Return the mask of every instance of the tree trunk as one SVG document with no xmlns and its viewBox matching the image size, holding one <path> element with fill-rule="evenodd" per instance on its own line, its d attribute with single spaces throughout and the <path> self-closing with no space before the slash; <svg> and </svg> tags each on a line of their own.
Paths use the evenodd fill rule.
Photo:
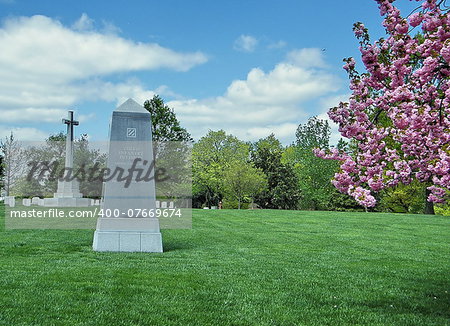
<svg viewBox="0 0 450 326">
<path fill-rule="evenodd" d="M 7 170 L 7 172 L 5 186 L 6 196 L 10 196 L 10 191 L 11 177 L 11 173 L 8 165 Z"/>
<path fill-rule="evenodd" d="M 238 208 L 240 211 L 241 205 L 241 201 L 239 197 L 238 202 Z"/>
<path fill-rule="evenodd" d="M 430 190 L 426 188 L 425 191 L 425 203 L 424 214 L 428 214 L 433 215 L 435 214 L 434 208 L 434 204 L 433 202 L 429 202 L 427 199 L 431 192 Z"/>
</svg>

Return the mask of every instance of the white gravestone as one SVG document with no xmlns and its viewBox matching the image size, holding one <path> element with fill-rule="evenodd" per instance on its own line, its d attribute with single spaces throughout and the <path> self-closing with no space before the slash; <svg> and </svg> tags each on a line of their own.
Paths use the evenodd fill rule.
<svg viewBox="0 0 450 326">
<path fill-rule="evenodd" d="M 8 199 L 8 203 L 9 207 L 15 207 L 15 197 L 13 196 L 9 196 L 7 197 Z"/>
<path fill-rule="evenodd" d="M 22 201 L 23 206 L 31 206 L 31 199 L 27 198 L 24 198 Z"/>
</svg>

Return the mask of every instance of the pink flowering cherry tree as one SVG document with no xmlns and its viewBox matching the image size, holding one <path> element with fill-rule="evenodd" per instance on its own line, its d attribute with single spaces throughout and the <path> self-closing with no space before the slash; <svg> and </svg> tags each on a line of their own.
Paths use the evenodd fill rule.
<svg viewBox="0 0 450 326">
<path fill-rule="evenodd" d="M 426 213 L 434 213 L 433 203 L 443 203 L 448 200 L 450 187 L 450 35 L 450 15 L 444 1 L 426 0 L 408 17 L 404 18 L 393 4 L 396 0 L 377 0 L 383 20 L 387 36 L 371 44 L 367 28 L 361 23 L 354 24 L 354 32 L 360 43 L 361 58 L 365 69 L 364 74 L 356 71 L 354 58 L 346 58 L 344 68 L 349 73 L 351 96 L 348 103 L 341 103 L 329 111 L 329 117 L 338 124 L 340 133 L 354 144 L 355 150 L 350 153 L 341 152 L 336 149 L 326 152 L 320 149 L 315 149 L 315 154 L 319 157 L 341 161 L 340 171 L 336 173 L 332 182 L 340 191 L 348 194 L 355 198 L 357 202 L 366 207 L 372 207 L 377 204 L 373 194 L 387 187 L 393 187 L 400 183 L 409 184 L 414 179 L 427 184 L 427 198 Z"/>
</svg>

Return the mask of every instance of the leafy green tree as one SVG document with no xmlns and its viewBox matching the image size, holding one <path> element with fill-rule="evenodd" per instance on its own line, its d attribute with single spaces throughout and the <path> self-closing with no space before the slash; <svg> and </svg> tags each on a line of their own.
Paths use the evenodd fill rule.
<svg viewBox="0 0 450 326">
<path fill-rule="evenodd" d="M 152 121 L 152 133 L 153 141 L 163 142 L 168 141 L 185 141 L 192 142 L 193 140 L 191 136 L 187 130 L 181 126 L 173 109 L 164 104 L 164 101 L 157 94 L 152 99 L 144 102 L 144 108 L 150 112 Z"/>
<path fill-rule="evenodd" d="M 306 124 L 302 125 L 302 124 L 299 125 L 296 132 L 296 144 L 299 149 L 308 151 L 316 147 L 323 148 L 328 148 L 331 133 L 328 121 L 319 119 L 314 115 L 313 117 L 309 118 Z"/>
<path fill-rule="evenodd" d="M 450 216 L 450 204 L 446 203 L 448 204 L 440 204 L 436 205 L 435 210 L 436 208 L 436 215 Z"/>
<path fill-rule="evenodd" d="M 3 188 L 3 182 L 5 174 L 4 162 L 4 158 L 2 153 L 0 150 L 0 196 L 1 196 Z"/>
<path fill-rule="evenodd" d="M 192 180 L 191 175 L 191 164 L 192 144 L 193 140 L 189 132 L 184 128 L 180 124 L 173 109 L 166 105 L 161 97 L 155 95 L 152 99 L 144 102 L 144 107 L 151 115 L 153 146 L 153 153 L 156 167 L 164 169 L 170 176 L 170 180 L 156 183 L 157 197 L 163 200 L 170 199 L 174 200 L 182 197 L 186 200 L 191 197 Z"/>
<path fill-rule="evenodd" d="M 5 169 L 3 178 L 2 179 L 2 183 L 4 187 L 6 197 L 13 194 L 14 187 L 19 179 L 20 175 L 24 168 L 24 163 L 23 150 L 21 145 L 15 138 L 12 132 L 9 137 L 5 137 L 5 141 L 0 141 L 0 150 L 3 157 L 3 161 L 2 165 Z"/>
<path fill-rule="evenodd" d="M 238 202 L 238 209 L 241 209 L 241 204 L 247 196 L 252 199 L 252 205 L 253 207 L 254 198 L 268 187 L 266 177 L 262 170 L 256 168 L 249 162 L 234 161 L 224 170 L 224 188 L 226 197 L 235 198 Z"/>
<path fill-rule="evenodd" d="M 41 175 L 40 181 L 35 177 L 30 179 L 25 176 L 21 179 L 20 186 L 21 195 L 26 197 L 35 196 L 44 197 L 52 196 L 57 187 L 57 177 L 64 168 L 65 154 L 65 135 L 61 132 L 49 136 L 44 143 L 37 143 L 33 146 L 25 148 L 25 154 L 28 164 L 40 164 L 40 169 L 44 167 L 44 165 L 55 173 L 49 174 Z"/>
<path fill-rule="evenodd" d="M 330 197 L 329 209 L 335 211 L 363 211 L 364 209 L 361 205 L 357 203 L 355 199 L 351 197 L 336 190 L 333 190 Z"/>
<path fill-rule="evenodd" d="M 208 206 L 216 206 L 223 197 L 224 191 L 224 171 L 233 161 L 246 162 L 249 156 L 249 146 L 232 135 L 227 135 L 224 130 L 214 131 L 210 130 L 207 135 L 203 137 L 193 146 L 192 155 L 193 187 L 193 196 L 199 200 L 204 200 L 204 204 Z M 199 206 L 198 202 L 193 206 Z"/>
<path fill-rule="evenodd" d="M 57 134 L 51 135 L 46 139 L 45 143 L 28 148 L 24 151 L 28 162 L 33 162 L 41 164 L 46 164 L 53 173 L 45 173 L 37 183 L 36 177 L 21 180 L 21 191 L 24 196 L 28 196 L 32 195 L 39 196 L 52 196 L 57 188 L 57 179 L 65 167 L 65 142 L 66 136 L 62 132 Z M 106 168 L 106 154 L 101 153 L 99 149 L 90 148 L 87 134 L 83 134 L 79 138 L 74 140 L 74 171 L 84 171 L 85 173 L 80 175 L 81 180 L 80 185 L 80 192 L 87 197 L 101 197 L 102 182 L 97 178 L 94 180 L 89 180 L 89 172 L 95 168 L 98 172 L 94 175 L 98 177 L 101 169 Z"/>
<path fill-rule="evenodd" d="M 425 204 L 423 198 L 425 194 L 425 186 L 417 181 L 415 179 L 411 184 L 407 185 L 400 184 L 393 188 L 385 188 L 380 194 L 379 204 L 377 205 L 377 209 L 387 212 L 402 213 L 415 213 L 413 214 L 423 213 Z"/>
<path fill-rule="evenodd" d="M 331 182 L 331 180 L 337 170 L 338 166 L 338 162 L 324 160 L 315 156 L 313 152 L 313 148 L 329 149 L 330 129 L 327 121 L 312 116 L 305 125 L 300 124 L 296 132 L 296 142 L 292 149 L 294 153 L 292 156 L 299 178 L 299 182 L 303 197 L 300 207 L 304 209 L 320 210 L 331 209 L 331 197 L 335 190 Z"/>
<path fill-rule="evenodd" d="M 49 192 L 45 193 L 44 190 L 45 190 L 43 186 L 37 179 L 33 179 L 29 180 L 26 176 L 22 175 L 17 179 L 14 187 L 13 194 L 14 196 L 25 197 L 45 197 L 51 195 Z"/>
<path fill-rule="evenodd" d="M 261 169 L 265 174 L 267 178 L 268 184 L 267 190 L 261 193 L 256 199 L 257 204 L 264 208 L 289 209 L 297 209 L 301 195 L 299 187 L 299 181 L 293 166 L 290 162 L 282 163 L 282 157 L 284 150 L 280 142 L 272 135 L 260 140 L 253 145 L 251 156 L 252 161 L 256 167 Z"/>
<path fill-rule="evenodd" d="M 87 172 L 95 166 L 98 170 L 106 168 L 107 155 L 103 153 L 98 149 L 91 148 L 89 143 L 87 134 L 82 134 L 79 139 L 74 141 L 74 165 L 75 169 L 80 168 Z M 95 197 L 101 197 L 103 183 L 98 180 L 88 181 L 88 174 L 83 179 L 80 184 L 80 192 L 86 197 L 94 198 Z"/>
<path fill-rule="evenodd" d="M 177 142 L 171 141 L 169 142 L 158 143 L 159 152 L 155 162 L 156 164 L 157 171 L 164 171 L 164 175 L 168 177 L 161 180 L 156 180 L 156 194 L 159 200 L 168 200 L 177 202 L 177 207 L 191 207 L 192 191 L 192 143 L 188 142 Z"/>
</svg>

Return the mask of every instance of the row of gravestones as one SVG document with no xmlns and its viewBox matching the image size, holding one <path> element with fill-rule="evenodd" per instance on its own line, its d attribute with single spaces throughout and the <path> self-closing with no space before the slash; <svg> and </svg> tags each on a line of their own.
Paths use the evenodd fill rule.
<svg viewBox="0 0 450 326">
<path fill-rule="evenodd" d="M 46 206 L 44 204 L 44 199 L 38 197 L 34 197 L 32 198 L 23 198 L 22 201 L 22 205 L 28 207 L 32 205 L 42 206 Z M 14 196 L 6 196 L 4 199 L 4 204 L 9 206 L 10 207 L 15 207 L 16 202 Z M 91 199 L 90 204 L 92 206 L 99 206 L 100 204 L 100 200 L 97 200 Z"/>
<path fill-rule="evenodd" d="M 174 202 L 170 201 L 172 202 L 160 201 L 156 201 L 156 208 L 160 208 L 162 209 L 167 208 L 171 209 L 175 208 L 175 206 Z"/>
<path fill-rule="evenodd" d="M 29 206 L 33 205 L 44 206 L 44 199 L 37 197 L 30 198 L 32 199 L 26 198 L 22 199 L 22 202 L 23 206 Z M 162 209 L 167 208 L 171 209 L 175 208 L 175 205 L 173 201 L 169 202 L 163 201 L 156 201 L 156 208 L 160 208 Z M 9 206 L 10 207 L 15 207 L 15 197 L 13 196 L 6 196 L 4 199 L 4 204 Z M 91 206 L 99 206 L 100 204 L 100 200 L 97 200 L 91 199 L 91 203 L 90 201 Z"/>
</svg>

